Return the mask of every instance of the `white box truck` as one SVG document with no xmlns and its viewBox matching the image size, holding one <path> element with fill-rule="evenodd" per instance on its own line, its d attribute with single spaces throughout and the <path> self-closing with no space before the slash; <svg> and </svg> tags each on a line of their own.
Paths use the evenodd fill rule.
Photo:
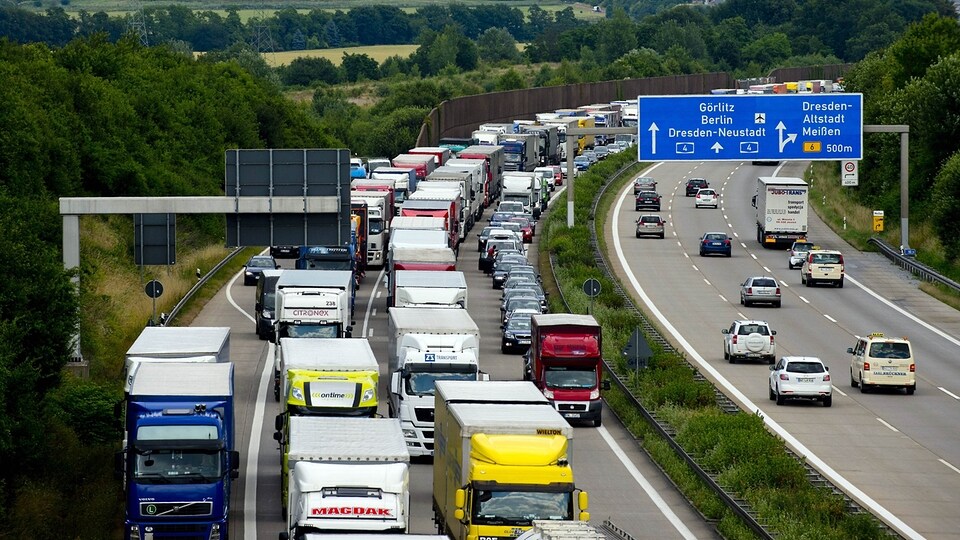
<svg viewBox="0 0 960 540">
<path fill-rule="evenodd" d="M 129 393 L 140 364 L 144 362 L 205 362 L 209 363 L 226 362 L 230 361 L 230 327 L 146 327 L 127 351 L 125 357 L 124 393 Z"/>
<path fill-rule="evenodd" d="M 396 285 L 394 293 L 394 306 L 399 307 L 456 308 L 466 309 L 468 297 L 467 286 L 464 273 L 459 271 L 397 270 L 394 278 Z"/>
<path fill-rule="evenodd" d="M 757 240 L 763 247 L 780 247 L 789 246 L 795 241 L 806 236 L 808 229 L 808 185 L 802 178 L 782 177 L 758 177 L 757 192 L 753 198 L 753 205 L 756 209 Z"/>
<path fill-rule="evenodd" d="M 541 210 L 539 205 L 540 199 L 540 180 L 538 175 L 533 172 L 515 171 L 504 172 L 503 181 L 503 187 L 501 201 L 514 201 L 523 204 L 524 212 L 532 214 L 535 219 L 540 217 Z"/>
<path fill-rule="evenodd" d="M 479 369 L 479 328 L 465 309 L 419 308 L 406 308 L 394 307 L 389 310 L 388 344 L 390 383 L 389 411 L 391 417 L 399 418 L 408 450 L 414 456 L 432 456 L 434 451 L 433 428 L 433 417 L 435 382 L 439 380 L 459 380 L 476 381 L 484 378 Z"/>
<path fill-rule="evenodd" d="M 282 478 L 286 493 L 283 503 L 286 519 L 285 529 L 280 535 L 280 539 L 300 539 L 311 533 L 375 532 L 406 533 L 409 527 L 410 514 L 409 455 L 406 449 L 399 423 L 396 419 L 365 418 L 292 417 L 286 440 L 280 432 L 274 436 L 283 443 Z"/>
</svg>

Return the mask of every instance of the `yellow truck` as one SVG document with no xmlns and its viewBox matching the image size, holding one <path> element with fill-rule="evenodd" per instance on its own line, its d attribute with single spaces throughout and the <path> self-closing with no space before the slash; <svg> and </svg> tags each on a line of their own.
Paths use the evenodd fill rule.
<svg viewBox="0 0 960 540">
<path fill-rule="evenodd" d="M 532 527 L 534 519 L 573 520 L 589 521 L 587 493 L 576 488 L 570 459 L 573 429 L 529 381 L 437 381 L 435 399 L 435 433 L 433 508 L 438 532 L 449 535 L 453 540 L 513 539 Z"/>
</svg>

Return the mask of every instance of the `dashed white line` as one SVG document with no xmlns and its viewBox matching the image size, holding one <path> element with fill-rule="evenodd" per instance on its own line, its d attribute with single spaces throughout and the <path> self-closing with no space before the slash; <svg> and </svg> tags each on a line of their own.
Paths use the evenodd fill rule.
<svg viewBox="0 0 960 540">
<path fill-rule="evenodd" d="M 699 271 L 698 267 L 696 265 L 692 265 L 692 267 L 695 271 Z"/>
<path fill-rule="evenodd" d="M 703 281 L 709 286 L 711 285 L 709 281 L 705 278 L 703 278 Z"/>
<path fill-rule="evenodd" d="M 372 316 L 375 317 L 377 314 L 377 308 L 373 308 L 372 312 Z"/>
<path fill-rule="evenodd" d="M 767 266 L 762 266 L 765 272 L 769 273 L 773 273 L 772 272 Z"/>
<path fill-rule="evenodd" d="M 939 461 L 943 464 L 951 469 L 955 472 L 959 474 L 960 474 L 960 469 L 959 469 L 948 462 L 942 459 L 938 458 L 938 462 Z"/>
<path fill-rule="evenodd" d="M 823 316 L 830 321 L 834 323 L 837 323 L 837 320 L 826 314 L 823 315 Z"/>
<path fill-rule="evenodd" d="M 738 317 L 743 320 L 748 320 L 748 318 L 743 313 L 738 311 Z"/>
<path fill-rule="evenodd" d="M 373 337 L 374 331 L 373 327 L 368 330 L 368 337 Z"/>
<path fill-rule="evenodd" d="M 721 301 L 726 302 L 727 302 L 727 300 L 723 295 L 719 295 L 719 296 L 721 300 Z"/>
<path fill-rule="evenodd" d="M 377 291 L 376 296 L 378 298 L 380 298 L 382 293 L 382 291 Z"/>
<path fill-rule="evenodd" d="M 805 297 L 798 295 L 798 299 L 799 298 L 805 303 L 809 304 L 810 302 Z"/>
<path fill-rule="evenodd" d="M 755 260 L 757 260 L 758 259 L 756 255 L 752 253 L 749 255 Z"/>
<path fill-rule="evenodd" d="M 957 395 L 949 391 L 942 387 L 938 387 L 939 391 L 940 390 L 949 396 L 957 400 L 960 400 L 960 396 Z"/>
<path fill-rule="evenodd" d="M 899 433 L 899 430 L 888 423 L 882 419 L 878 417 L 877 420 L 885 426 L 891 430 Z"/>
<path fill-rule="evenodd" d="M 747 249 L 747 247 L 745 243 L 741 242 L 740 243 L 741 247 L 745 250 Z"/>
<path fill-rule="evenodd" d="M 780 286 L 784 288 L 789 288 L 789 285 L 784 282 L 782 282 L 781 281 Z"/>
</svg>

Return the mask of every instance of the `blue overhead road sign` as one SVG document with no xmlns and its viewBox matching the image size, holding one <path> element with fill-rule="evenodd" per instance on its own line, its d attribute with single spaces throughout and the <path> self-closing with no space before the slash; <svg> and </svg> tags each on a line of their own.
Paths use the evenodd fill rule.
<svg viewBox="0 0 960 540">
<path fill-rule="evenodd" d="M 716 160 L 737 161 L 778 160 L 862 160 L 862 94 L 826 93 L 808 94 L 638 96 L 639 161 L 703 161 Z"/>
</svg>

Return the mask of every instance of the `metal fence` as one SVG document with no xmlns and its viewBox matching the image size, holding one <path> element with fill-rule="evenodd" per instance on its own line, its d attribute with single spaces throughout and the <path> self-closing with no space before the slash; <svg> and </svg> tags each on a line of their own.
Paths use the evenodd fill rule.
<svg viewBox="0 0 960 540">
<path fill-rule="evenodd" d="M 871 237 L 867 242 L 876 246 L 882 254 L 903 269 L 909 271 L 921 279 L 925 281 L 938 283 L 951 289 L 955 292 L 960 293 L 960 283 L 955 281 L 940 274 L 933 269 L 917 261 L 913 258 L 902 255 L 899 249 L 894 247 L 877 237 Z"/>
</svg>

